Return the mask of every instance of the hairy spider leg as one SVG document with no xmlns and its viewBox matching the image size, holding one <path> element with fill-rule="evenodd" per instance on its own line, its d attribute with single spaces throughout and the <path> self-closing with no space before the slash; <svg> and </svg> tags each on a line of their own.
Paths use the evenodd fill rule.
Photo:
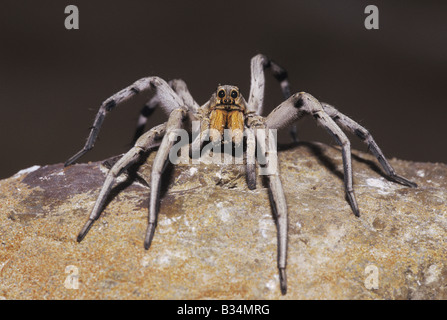
<svg viewBox="0 0 447 320">
<path fill-rule="evenodd" d="M 135 95 L 141 92 L 151 89 L 156 89 L 157 95 L 160 101 L 160 105 L 164 108 L 165 112 L 168 114 L 173 110 L 182 106 L 183 105 L 183 101 L 165 81 L 158 77 L 147 77 L 139 80 L 110 97 L 102 103 L 94 121 L 91 131 L 83 148 L 77 153 L 65 162 L 65 166 L 71 165 L 73 163 L 87 152 L 92 149 L 104 120 L 106 114 L 118 105 L 128 100 Z"/>
<path fill-rule="evenodd" d="M 153 113 L 159 104 L 160 103 L 159 99 L 157 95 L 156 95 L 150 99 L 143 107 L 140 112 L 139 119 L 138 117 L 137 127 L 135 131 L 132 143 L 135 143 L 138 139 L 144 132 L 147 121 L 147 120 Z"/>
<path fill-rule="evenodd" d="M 254 131 L 252 128 L 245 128 L 246 136 L 246 145 L 247 143 L 246 152 L 246 178 L 248 189 L 252 190 L 256 189 L 256 139 Z"/>
<path fill-rule="evenodd" d="M 290 85 L 287 71 L 272 60 L 262 54 L 258 54 L 251 59 L 251 83 L 248 103 L 252 111 L 261 116 L 264 102 L 265 88 L 265 70 L 270 68 L 274 77 L 280 84 L 282 93 L 285 100 L 289 98 L 291 94 Z M 293 142 L 298 142 L 296 125 L 290 125 L 290 132 Z"/>
<path fill-rule="evenodd" d="M 264 102 L 265 84 L 265 69 L 271 68 L 274 77 L 279 81 L 284 98 L 287 99 L 290 97 L 290 86 L 286 70 L 264 55 L 258 54 L 251 59 L 251 82 L 248 103 L 250 107 L 250 111 L 252 111 L 261 116 Z"/>
<path fill-rule="evenodd" d="M 133 143 L 137 140 L 139 136 L 143 133 L 148 119 L 153 113 L 160 103 L 160 99 L 156 93 L 143 107 L 140 112 L 140 115 L 138 119 L 137 126 L 133 139 Z M 184 105 L 194 112 L 198 112 L 197 111 L 200 107 L 197 103 L 193 98 L 188 89 L 186 84 L 183 80 L 179 79 L 173 79 L 168 82 L 169 86 L 173 89 L 183 102 L 183 106 Z"/>
<path fill-rule="evenodd" d="M 414 188 L 418 185 L 401 176 L 397 175 L 394 169 L 385 157 L 383 153 L 373 138 L 369 131 L 347 116 L 338 111 L 336 108 L 326 103 L 321 102 L 321 104 L 325 112 L 338 124 L 344 129 L 350 132 L 355 135 L 359 138 L 365 143 L 372 154 L 376 157 L 390 179 L 401 184 Z"/>
<path fill-rule="evenodd" d="M 199 120 L 200 125 L 196 128 L 193 122 L 192 127 L 192 141 L 190 151 L 190 158 L 196 161 L 200 156 L 200 151 L 205 142 L 205 141 L 209 139 L 210 131 L 210 120 L 209 116 L 206 116 L 209 112 L 210 101 L 207 101 L 198 111 L 195 115 Z"/>
<path fill-rule="evenodd" d="M 287 262 L 288 226 L 288 213 L 286 200 L 279 174 L 279 170 L 277 160 L 274 164 L 278 167 L 268 170 L 274 173 L 267 175 L 269 186 L 271 200 L 277 224 L 278 253 L 277 264 L 279 272 L 281 294 L 285 295 L 287 291 L 286 264 Z M 272 152 L 267 134 L 265 144 L 258 144 L 258 146 L 265 145 L 266 147 L 265 154 Z M 265 129 L 264 124 L 259 128 Z M 255 131 L 258 139 L 258 131 Z M 270 161 L 267 165 L 273 165 Z"/>
<path fill-rule="evenodd" d="M 268 169 L 266 170 L 269 187 L 269 195 L 274 214 L 277 227 L 277 243 L 278 249 L 277 264 L 279 273 L 281 294 L 285 295 L 287 291 L 286 264 L 287 264 L 288 224 L 288 210 L 283 188 L 279 175 L 278 161 L 268 161 L 265 165 Z M 262 153 L 267 155 L 276 151 L 271 149 L 275 147 L 275 146 L 271 144 L 268 131 L 264 123 L 262 116 L 254 115 L 247 122 L 248 130 L 252 130 L 254 134 L 256 142 Z M 260 132 L 265 132 L 261 136 Z M 270 166 L 276 166 L 273 168 Z"/>
<path fill-rule="evenodd" d="M 134 147 L 129 150 L 109 171 L 98 197 L 92 210 L 88 220 L 80 232 L 77 238 L 78 242 L 82 241 L 95 221 L 99 218 L 111 189 L 117 177 L 131 165 L 138 161 L 143 155 L 147 151 L 158 146 L 161 139 L 165 134 L 167 123 L 165 123 L 155 127 L 148 131 L 138 139 Z"/>
<path fill-rule="evenodd" d="M 336 142 L 342 148 L 342 154 L 344 173 L 345 192 L 353 212 L 358 217 L 360 214 L 359 210 L 353 189 L 353 180 L 350 142 L 345 134 L 330 116 L 326 113 L 318 100 L 308 93 L 300 92 L 292 96 L 277 107 L 267 116 L 265 124 L 269 128 L 277 129 L 287 127 L 304 115 L 312 115 L 316 121 L 326 129 Z"/>
<path fill-rule="evenodd" d="M 149 206 L 148 229 L 147 227 L 146 236 L 144 242 L 144 246 L 147 251 L 149 249 L 153 238 L 157 222 L 158 207 L 160 195 L 161 176 L 166 166 L 169 154 L 170 151 L 175 141 L 170 135 L 183 126 L 183 122 L 186 118 L 187 110 L 186 108 L 177 108 L 171 112 L 166 127 L 166 133 L 160 145 L 152 166 L 151 178 L 151 188 Z"/>
</svg>

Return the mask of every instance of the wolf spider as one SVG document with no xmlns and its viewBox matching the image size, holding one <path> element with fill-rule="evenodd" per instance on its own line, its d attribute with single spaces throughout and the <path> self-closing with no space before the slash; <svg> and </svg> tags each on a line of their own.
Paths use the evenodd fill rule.
<svg viewBox="0 0 447 320">
<path fill-rule="evenodd" d="M 251 133 L 247 137 L 246 157 L 254 160 L 256 147 L 265 136 L 260 137 L 258 129 L 277 129 L 288 127 L 305 115 L 310 115 L 327 130 L 341 148 L 344 172 L 345 195 L 356 217 L 360 214 L 353 189 L 350 142 L 341 128 L 355 135 L 368 145 L 369 149 L 376 157 L 390 179 L 410 187 L 416 187 L 416 184 L 396 174 L 369 132 L 363 127 L 328 104 L 319 101 L 310 94 L 302 92 L 291 95 L 286 71 L 266 56 L 259 54 L 251 59 L 251 84 L 248 102 L 244 99 L 237 87 L 229 85 L 218 86 L 217 90 L 212 95 L 210 100 L 201 106 L 195 101 L 182 80 L 174 80 L 169 83 L 158 77 L 146 77 L 139 80 L 105 100 L 100 107 L 84 147 L 66 162 L 65 166 L 70 165 L 92 148 L 106 114 L 117 106 L 135 95 L 144 91 L 155 89 L 155 94 L 142 109 L 135 136 L 135 144 L 109 171 L 89 218 L 77 237 L 78 243 L 84 238 L 94 222 L 98 219 L 107 197 L 117 177 L 130 166 L 136 163 L 151 149 L 159 147 L 153 163 L 151 176 L 148 226 L 144 242 L 145 250 L 150 248 L 157 222 L 157 205 L 159 201 L 161 176 L 167 162 L 169 152 L 174 143 L 169 137 L 171 132 L 184 127 L 193 136 L 192 121 L 200 121 L 200 131 L 193 143 L 198 143 L 200 148 L 208 138 L 212 143 L 222 142 L 224 129 L 233 130 L 232 140 L 237 145 L 243 141 L 245 133 Z M 271 170 L 267 178 L 277 225 L 278 249 L 277 265 L 279 270 L 280 288 L 283 295 L 287 290 L 286 271 L 287 243 L 287 205 L 278 170 Z M 264 99 L 265 78 L 264 71 L 269 68 L 280 84 L 285 100 L 266 117 L 261 116 Z M 167 121 L 142 134 L 147 119 L 158 105 L 170 116 Z M 247 182 L 250 189 L 256 188 L 256 164 L 247 160 L 246 170 Z M 264 152 L 269 153 L 271 147 L 266 142 Z"/>
</svg>

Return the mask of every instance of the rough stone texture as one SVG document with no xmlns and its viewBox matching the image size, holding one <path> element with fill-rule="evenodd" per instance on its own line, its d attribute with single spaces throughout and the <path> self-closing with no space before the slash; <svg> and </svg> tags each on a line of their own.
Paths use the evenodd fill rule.
<svg viewBox="0 0 447 320">
<path fill-rule="evenodd" d="M 353 150 L 354 183 L 362 217 L 355 218 L 344 196 L 341 154 L 337 148 L 314 143 L 302 144 L 279 152 L 281 174 L 289 209 L 288 292 L 285 297 L 280 294 L 276 261 L 276 230 L 269 202 L 268 191 L 258 180 L 258 189 L 251 191 L 246 187 L 243 169 L 237 166 L 199 165 L 179 165 L 168 170 L 165 175 L 158 225 L 150 251 L 143 250 L 143 241 L 147 220 L 148 188 L 143 184 L 126 180 L 118 184 L 105 210 L 82 243 L 76 243 L 76 236 L 90 212 L 103 181 L 106 170 L 100 162 L 74 165 L 66 168 L 61 164 L 30 168 L 0 182 L 0 296 L 7 299 L 323 299 L 447 299 L 446 237 L 447 233 L 447 165 L 391 160 L 396 171 L 420 185 L 416 190 L 388 181 L 371 155 Z M 78 271 L 79 289 L 66 288 L 66 278 L 74 274 L 71 265 Z M 147 178 L 153 153 L 138 172 Z"/>
</svg>

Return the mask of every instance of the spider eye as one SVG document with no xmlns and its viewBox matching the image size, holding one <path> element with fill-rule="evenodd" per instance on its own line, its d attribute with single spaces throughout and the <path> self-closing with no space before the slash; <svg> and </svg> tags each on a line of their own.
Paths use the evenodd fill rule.
<svg viewBox="0 0 447 320">
<path fill-rule="evenodd" d="M 234 90 L 231 92 L 231 97 L 233 98 L 237 98 L 238 96 L 238 92 Z"/>
<path fill-rule="evenodd" d="M 225 91 L 224 90 L 220 90 L 218 93 L 218 97 L 221 98 L 225 97 Z"/>
</svg>

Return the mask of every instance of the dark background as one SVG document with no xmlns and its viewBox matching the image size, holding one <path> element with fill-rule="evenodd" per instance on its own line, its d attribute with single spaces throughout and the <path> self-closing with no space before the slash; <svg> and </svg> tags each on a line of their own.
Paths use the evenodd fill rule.
<svg viewBox="0 0 447 320">
<path fill-rule="evenodd" d="M 183 78 L 200 105 L 206 101 L 219 83 L 238 85 L 247 98 L 249 88 L 249 59 L 258 52 L 268 55 L 288 70 L 293 92 L 306 91 L 323 101 L 331 103 L 369 129 L 387 156 L 410 160 L 447 163 L 446 133 L 447 1 L 334 1 L 330 0 L 286 1 L 198 1 L 60 1 L 2 0 L 0 14 L 0 178 L 5 178 L 24 168 L 37 164 L 42 165 L 63 162 L 83 146 L 100 103 L 112 94 L 144 76 L 157 75 L 165 79 Z M 100 160 L 127 151 L 132 137 L 140 108 L 148 98 L 139 96 L 108 114 L 94 149 L 80 160 L 84 162 Z M 312 119 L 304 119 L 299 124 L 300 140 L 334 143 L 322 129 L 317 127 Z M 268 73 L 265 111 L 270 111 L 282 101 L 279 86 Z M 77 5 L 80 13 L 80 30 L 66 30 L 64 8 L 71 4 Z M 380 30 L 366 30 L 364 9 L 369 3 L 379 7 Z M 152 116 L 152 124 L 162 122 L 167 117 L 160 110 Z M 356 138 L 350 136 L 354 149 L 367 150 Z"/>
</svg>

